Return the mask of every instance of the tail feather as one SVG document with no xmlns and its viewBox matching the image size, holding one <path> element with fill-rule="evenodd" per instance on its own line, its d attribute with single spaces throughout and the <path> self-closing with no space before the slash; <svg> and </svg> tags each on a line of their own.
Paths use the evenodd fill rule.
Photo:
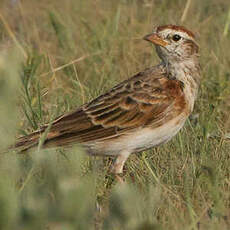
<svg viewBox="0 0 230 230">
<path fill-rule="evenodd" d="M 26 136 L 21 137 L 17 139 L 16 143 L 12 146 L 11 145 L 10 149 L 19 150 L 21 152 L 23 152 L 31 148 L 36 146 L 37 145 L 38 145 L 40 137 L 41 137 L 42 133 L 41 131 L 38 131 L 34 132 Z"/>
</svg>

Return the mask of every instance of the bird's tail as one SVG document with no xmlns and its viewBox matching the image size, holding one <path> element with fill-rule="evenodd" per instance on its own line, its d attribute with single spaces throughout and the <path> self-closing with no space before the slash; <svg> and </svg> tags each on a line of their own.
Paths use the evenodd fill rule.
<svg viewBox="0 0 230 230">
<path fill-rule="evenodd" d="M 26 136 L 25 136 L 18 138 L 15 144 L 11 146 L 10 147 L 9 149 L 18 151 L 22 153 L 38 145 L 40 137 L 41 137 L 42 133 L 42 131 L 40 130 L 38 131 L 36 131 Z"/>
</svg>

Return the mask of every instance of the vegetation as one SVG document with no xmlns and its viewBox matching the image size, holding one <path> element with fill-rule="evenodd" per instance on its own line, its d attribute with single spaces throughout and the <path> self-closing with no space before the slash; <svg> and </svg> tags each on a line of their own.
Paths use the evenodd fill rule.
<svg viewBox="0 0 230 230">
<path fill-rule="evenodd" d="M 162 146 L 131 156 L 126 165 L 124 178 L 125 184 L 120 184 L 108 173 L 112 159 L 93 158 L 87 157 L 78 145 L 72 149 L 44 150 L 40 147 L 24 155 L 17 154 L 13 151 L 0 151 L 0 229 L 47 229 L 51 230 L 62 229 L 144 229 L 196 230 L 201 229 L 230 229 L 230 102 L 230 26 L 230 6 L 228 0 L 161 0 L 95 0 L 68 0 L 64 1 L 46 0 L 33 1 L 29 0 L 1 0 L 0 8 L 0 145 L 4 149 L 15 141 L 16 137 L 27 134 L 44 124 L 50 122 L 57 116 L 90 100 L 122 80 L 150 66 L 157 64 L 159 60 L 150 44 L 142 40 L 143 36 L 151 32 L 154 26 L 165 24 L 182 24 L 196 32 L 201 49 L 201 63 L 203 71 L 203 78 L 195 110 L 183 130 L 170 142 Z"/>
</svg>

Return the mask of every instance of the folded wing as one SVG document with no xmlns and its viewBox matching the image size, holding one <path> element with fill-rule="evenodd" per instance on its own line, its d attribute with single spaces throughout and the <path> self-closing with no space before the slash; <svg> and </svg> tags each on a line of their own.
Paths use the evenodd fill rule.
<svg viewBox="0 0 230 230">
<path fill-rule="evenodd" d="M 159 68 L 147 70 L 138 74 L 114 87 L 107 93 L 82 106 L 73 112 L 66 114 L 56 119 L 52 124 L 44 142 L 44 147 L 70 145 L 74 143 L 86 143 L 115 138 L 126 134 L 130 131 L 141 128 L 151 126 L 152 128 L 157 127 L 168 121 L 183 110 L 185 105 L 183 90 L 183 84 L 177 80 L 171 80 L 166 77 L 166 73 Z M 44 126 L 41 130 L 19 139 L 15 146 L 18 147 L 24 147 L 25 150 L 36 145 L 41 135 L 48 126 Z"/>
<path fill-rule="evenodd" d="M 128 132 L 127 131 L 149 126 L 154 127 L 159 126 L 172 116 L 178 110 L 177 106 L 178 92 L 183 97 L 183 90 L 179 81 L 175 80 L 168 80 L 163 74 L 149 73 L 143 72 L 124 82 L 116 86 L 112 90 L 96 99 L 73 112 L 65 115 L 57 119 L 52 125 L 45 144 L 59 146 L 70 144 L 74 142 L 84 143 L 98 140 L 115 138 Z M 177 95 L 172 94 L 176 92 Z"/>
</svg>

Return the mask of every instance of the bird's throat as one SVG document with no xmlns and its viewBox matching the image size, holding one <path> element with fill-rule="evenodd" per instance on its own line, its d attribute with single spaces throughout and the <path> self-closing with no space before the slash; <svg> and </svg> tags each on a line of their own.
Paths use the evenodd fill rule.
<svg viewBox="0 0 230 230">
<path fill-rule="evenodd" d="M 199 88 L 200 76 L 200 67 L 198 61 L 198 60 L 193 59 L 189 59 L 179 62 L 167 63 L 166 66 L 169 79 L 174 79 L 178 80 L 182 82 L 184 86 L 184 92 L 186 96 L 188 101 L 190 102 L 191 110 L 193 110 L 194 103 L 197 96 L 198 88 Z"/>
</svg>

